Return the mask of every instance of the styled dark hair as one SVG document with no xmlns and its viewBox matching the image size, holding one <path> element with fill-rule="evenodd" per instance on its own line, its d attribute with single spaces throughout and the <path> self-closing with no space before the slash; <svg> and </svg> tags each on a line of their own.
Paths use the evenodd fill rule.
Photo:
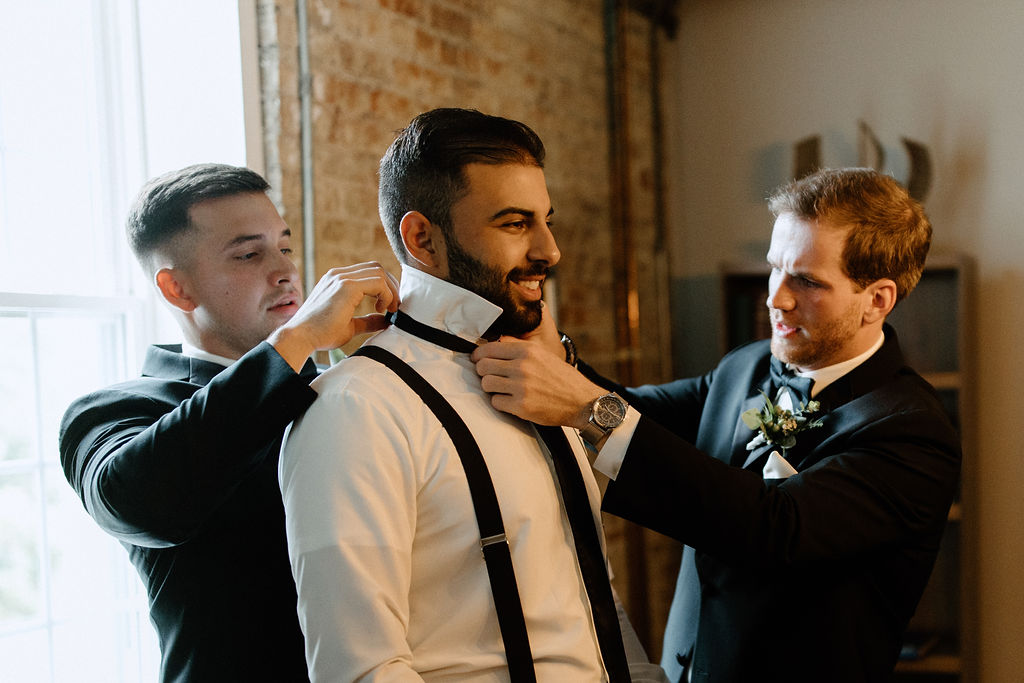
<svg viewBox="0 0 1024 683">
<path fill-rule="evenodd" d="M 417 115 L 406 128 L 399 133 L 382 158 L 379 169 L 379 213 L 393 251 L 400 262 L 406 263 L 407 259 L 399 228 L 402 217 L 409 211 L 419 211 L 448 237 L 452 230 L 451 208 L 468 190 L 468 182 L 463 168 L 470 163 L 500 164 L 516 163 L 543 167 L 545 149 L 539 137 L 525 124 L 467 109 L 439 108 Z"/>
<path fill-rule="evenodd" d="M 897 287 L 897 302 L 905 298 L 914 288 L 921 277 L 930 245 L 932 227 L 921 205 L 893 178 L 868 168 L 847 168 L 843 169 L 822 169 L 777 190 L 768 200 L 770 210 L 776 217 L 784 213 L 790 213 L 803 220 L 816 221 L 835 228 L 848 230 L 842 256 L 844 273 L 862 288 L 883 277 L 893 280 Z"/>
<path fill-rule="evenodd" d="M 127 237 L 132 250 L 147 273 L 153 269 L 152 257 L 156 250 L 192 228 L 189 212 L 192 206 L 206 200 L 248 193 L 265 193 L 269 188 L 267 181 L 257 173 L 247 168 L 222 164 L 204 163 L 169 172 L 152 179 L 143 186 L 130 209 L 126 224 Z"/>
</svg>

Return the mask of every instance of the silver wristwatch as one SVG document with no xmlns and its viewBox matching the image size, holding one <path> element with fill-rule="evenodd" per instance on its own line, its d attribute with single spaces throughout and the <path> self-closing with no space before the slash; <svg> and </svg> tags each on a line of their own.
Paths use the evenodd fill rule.
<svg viewBox="0 0 1024 683">
<path fill-rule="evenodd" d="M 592 405 L 591 412 L 587 425 L 580 430 L 580 434 L 584 441 L 595 449 L 599 447 L 612 431 L 622 423 L 626 415 L 628 405 L 624 399 L 614 393 L 609 393 L 596 399 Z"/>
</svg>

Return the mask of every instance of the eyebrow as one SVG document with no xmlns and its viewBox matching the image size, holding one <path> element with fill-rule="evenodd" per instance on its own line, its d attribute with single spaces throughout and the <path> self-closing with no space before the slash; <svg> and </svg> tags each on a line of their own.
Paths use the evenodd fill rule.
<svg viewBox="0 0 1024 683">
<path fill-rule="evenodd" d="M 260 232 L 255 234 L 249 234 L 239 235 L 233 238 L 224 246 L 224 250 L 228 250 L 237 246 L 255 242 L 263 241 L 263 236 Z M 290 228 L 287 228 L 281 232 L 281 237 L 291 237 L 291 232 Z"/>
<path fill-rule="evenodd" d="M 767 265 L 771 268 L 777 267 L 793 277 L 804 279 L 825 287 L 832 287 L 832 282 L 823 278 L 811 271 L 805 269 L 801 269 L 793 271 L 785 269 L 780 265 L 774 264 L 770 258 L 767 261 Z"/>
<path fill-rule="evenodd" d="M 536 212 L 528 209 L 513 207 L 506 207 L 492 215 L 489 220 L 492 221 L 507 215 L 521 215 L 528 218 L 533 218 L 536 216 Z M 554 212 L 553 206 L 547 212 L 546 217 L 550 217 Z"/>
</svg>

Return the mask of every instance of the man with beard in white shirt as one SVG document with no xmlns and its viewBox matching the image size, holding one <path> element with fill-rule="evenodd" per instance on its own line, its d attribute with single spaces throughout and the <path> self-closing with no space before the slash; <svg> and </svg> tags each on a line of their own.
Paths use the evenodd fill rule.
<svg viewBox="0 0 1024 683">
<path fill-rule="evenodd" d="M 534 132 L 521 123 L 462 109 L 439 109 L 419 115 L 398 136 L 381 161 L 379 202 L 382 221 L 402 269 L 399 312 L 392 327 L 372 338 L 358 353 L 325 373 L 313 385 L 319 396 L 285 438 L 280 469 L 292 566 L 299 593 L 299 613 L 312 680 L 595 681 L 662 680 L 661 668 L 649 664 L 626 621 L 626 648 L 609 586 L 596 484 L 577 432 L 556 428 L 540 439 L 536 425 L 493 410 L 468 355 L 481 340 L 529 334 L 541 322 L 543 280 L 561 256 L 551 229 L 552 208 L 543 173 L 544 146 Z M 499 511 L 498 533 L 490 534 L 485 491 L 490 486 Z M 440 401 L 466 429 L 438 420 Z M 441 394 L 424 399 L 416 380 Z M 589 556 L 598 557 L 596 576 Z"/>
</svg>

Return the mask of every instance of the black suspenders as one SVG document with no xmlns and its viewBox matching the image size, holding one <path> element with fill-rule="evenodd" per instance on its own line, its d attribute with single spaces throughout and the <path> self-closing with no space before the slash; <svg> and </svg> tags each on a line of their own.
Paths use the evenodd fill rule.
<svg viewBox="0 0 1024 683">
<path fill-rule="evenodd" d="M 416 392 L 441 423 L 453 441 L 467 477 L 481 538 L 481 547 L 486 564 L 511 680 L 529 683 L 536 681 L 531 651 L 509 547 L 492 481 L 479 448 L 468 427 L 448 401 L 418 373 L 395 355 L 379 347 L 366 345 L 360 348 L 352 355 L 361 355 L 381 363 L 394 372 Z"/>
</svg>

